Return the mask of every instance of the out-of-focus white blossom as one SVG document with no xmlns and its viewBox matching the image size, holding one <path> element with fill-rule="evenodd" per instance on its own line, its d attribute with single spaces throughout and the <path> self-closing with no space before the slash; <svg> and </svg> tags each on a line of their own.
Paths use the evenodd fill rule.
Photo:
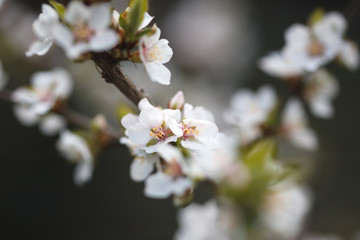
<svg viewBox="0 0 360 240">
<path fill-rule="evenodd" d="M 21 108 L 17 108 L 16 113 L 23 110 L 28 112 L 26 113 L 16 115 L 19 117 L 23 116 L 24 117 L 33 115 L 37 115 L 41 116 L 49 112 L 54 106 L 58 100 L 65 100 L 69 96 L 72 91 L 73 85 L 72 78 L 66 70 L 59 68 L 55 68 L 54 70 L 35 73 L 31 78 L 31 86 L 28 88 L 22 87 L 18 89 L 13 92 L 12 98 L 14 102 L 21 106 Z M 18 119 L 21 121 L 23 119 Z M 26 122 L 26 119 L 23 120 Z"/>
<path fill-rule="evenodd" d="M 305 218 L 310 209 L 311 203 L 311 199 L 309 191 L 306 187 L 302 186 L 294 186 L 284 189 L 276 189 L 265 197 L 263 205 L 260 211 L 260 218 L 265 227 L 276 236 L 278 240 L 285 240 L 294 239 L 299 233 L 302 228 L 302 225 Z"/>
<path fill-rule="evenodd" d="M 260 69 L 265 72 L 272 76 L 277 77 L 279 77 L 285 79 L 289 79 L 295 77 L 301 76 L 304 72 L 304 71 L 300 65 L 290 60 L 285 58 L 282 53 L 276 52 L 274 52 L 260 59 L 259 64 Z"/>
<path fill-rule="evenodd" d="M 89 147 L 85 140 L 79 136 L 69 131 L 62 132 L 58 141 L 56 145 L 60 153 L 67 159 L 71 162 L 76 164 L 74 172 L 74 181 L 76 185 L 81 186 L 88 182 L 92 179 L 93 167 L 94 161 L 93 156 Z"/>
<path fill-rule="evenodd" d="M 144 28 L 149 25 L 152 20 L 154 17 L 149 15 L 147 11 L 146 13 L 145 11 L 143 19 L 138 29 L 139 30 L 143 29 Z M 113 10 L 112 17 L 112 22 L 115 27 L 121 29 L 121 27 L 119 23 L 120 15 L 119 11 Z M 126 10 L 128 13 L 130 10 L 129 6 Z"/>
<path fill-rule="evenodd" d="M 40 130 L 44 135 L 51 136 L 55 135 L 65 129 L 66 125 L 66 120 L 61 116 L 57 114 L 49 114 L 40 119 L 41 120 L 39 126 Z"/>
<path fill-rule="evenodd" d="M 261 133 L 259 126 L 266 121 L 268 116 L 270 112 L 275 106 L 276 100 L 276 96 L 274 90 L 268 86 L 264 86 L 259 89 L 257 93 L 254 93 L 247 89 L 236 92 L 232 98 L 230 104 L 230 109 L 225 112 L 224 117 L 226 122 L 239 128 L 240 132 L 241 138 L 242 143 L 247 143 L 259 137 Z"/>
<path fill-rule="evenodd" d="M 307 121 L 306 114 L 299 100 L 292 97 L 286 104 L 282 118 L 282 130 L 281 134 L 289 139 L 295 146 L 309 150 L 315 150 L 318 146 L 318 141 L 316 136 L 313 130 L 308 127 L 308 123 Z"/>
<path fill-rule="evenodd" d="M 176 136 L 182 135 L 182 131 L 178 125 L 180 122 L 181 114 L 180 110 L 165 109 L 163 110 L 159 108 L 155 107 L 150 104 L 146 98 L 143 98 L 139 103 L 139 109 L 141 109 L 139 116 L 129 114 L 123 117 L 121 121 L 122 124 L 126 129 L 127 134 L 130 140 L 141 147 L 149 153 L 153 153 L 155 149 L 158 144 L 164 144 L 170 142 L 175 142 L 178 137 Z"/>
<path fill-rule="evenodd" d="M 164 172 L 158 172 L 148 177 L 145 182 L 145 188 L 144 192 L 146 196 L 154 198 L 164 198 L 168 197 L 172 194 L 179 196 L 181 196 L 185 194 L 187 190 L 190 190 L 192 186 L 191 180 L 184 176 L 188 171 L 187 164 L 179 149 L 175 147 L 168 145 L 159 145 L 156 151 L 161 157 L 166 162 Z"/>
<path fill-rule="evenodd" d="M 111 24 L 112 19 L 110 7 L 106 4 L 92 4 L 91 6 L 87 6 L 79 1 L 71 1 L 68 7 L 64 18 L 66 25 L 62 24 L 58 25 L 54 30 L 55 42 L 64 49 L 68 57 L 72 59 L 78 58 L 83 54 L 90 51 L 99 52 L 108 50 L 116 46 L 119 41 L 119 36 L 114 30 L 109 28 Z"/>
<path fill-rule="evenodd" d="M 340 49 L 339 59 L 348 69 L 353 71 L 359 68 L 359 50 L 357 46 L 354 42 L 349 41 L 345 41 L 345 42 L 342 46 L 341 51 Z"/>
<path fill-rule="evenodd" d="M 198 204 L 194 203 L 190 205 L 183 209 L 179 210 L 178 215 L 178 219 L 179 227 L 175 235 L 174 239 L 177 240 L 231 240 L 225 221 L 223 221 L 220 210 L 215 201 L 212 200 L 203 205 Z"/>
<path fill-rule="evenodd" d="M 178 109 L 182 110 L 183 106 L 184 108 L 185 100 L 184 95 L 182 91 L 178 91 L 170 100 L 168 104 L 168 108 L 171 109 Z"/>
<path fill-rule="evenodd" d="M 331 118 L 334 114 L 334 110 L 332 105 L 332 101 L 334 100 L 337 95 L 339 91 L 339 87 L 336 78 L 331 74 L 327 70 L 322 69 L 309 76 L 305 80 L 305 98 L 309 103 L 312 113 L 318 117 L 327 118 Z"/>
<path fill-rule="evenodd" d="M 59 23 L 59 18 L 58 14 L 54 8 L 47 4 L 42 4 L 42 12 L 37 19 L 33 22 L 33 31 L 38 39 L 31 43 L 31 44 L 25 54 L 28 58 L 34 55 L 42 55 L 46 54 L 53 44 L 54 40 L 54 35 L 53 31 Z"/>
<path fill-rule="evenodd" d="M 164 39 L 160 39 L 161 30 L 154 24 L 155 32 L 154 34 L 150 36 L 144 35 L 139 41 L 139 48 L 140 58 L 144 65 L 147 72 L 149 76 L 152 81 L 157 82 L 161 84 L 168 85 L 170 84 L 171 73 L 163 64 L 168 62 L 171 58 L 173 54 L 172 49 L 168 45 L 168 40 Z"/>
</svg>

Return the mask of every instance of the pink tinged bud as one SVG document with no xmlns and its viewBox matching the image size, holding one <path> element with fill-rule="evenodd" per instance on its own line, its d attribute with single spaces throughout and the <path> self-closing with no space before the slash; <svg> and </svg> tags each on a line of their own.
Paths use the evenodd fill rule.
<svg viewBox="0 0 360 240">
<path fill-rule="evenodd" d="M 185 102 L 184 96 L 182 91 L 178 91 L 170 100 L 168 104 L 168 108 L 171 109 L 177 109 L 182 110 L 183 106 L 184 106 Z"/>
</svg>

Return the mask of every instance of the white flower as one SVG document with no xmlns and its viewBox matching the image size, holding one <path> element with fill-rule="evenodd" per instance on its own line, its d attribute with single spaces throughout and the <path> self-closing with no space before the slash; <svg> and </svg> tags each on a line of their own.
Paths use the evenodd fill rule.
<svg viewBox="0 0 360 240">
<path fill-rule="evenodd" d="M 57 26 L 54 31 L 55 40 L 65 51 L 68 57 L 72 59 L 75 59 L 79 57 L 83 54 L 90 51 L 99 52 L 108 50 L 116 46 L 119 41 L 119 37 L 115 31 L 109 28 L 112 20 L 110 8 L 107 4 L 94 4 L 88 7 L 79 1 L 71 1 L 65 14 L 65 22 L 71 27 L 69 28 L 62 24 Z"/>
<path fill-rule="evenodd" d="M 264 86 L 259 89 L 257 93 L 254 93 L 248 90 L 240 90 L 234 94 L 231 100 L 230 109 L 225 112 L 224 118 L 227 123 L 237 126 L 240 130 L 241 140 L 244 143 L 249 142 L 255 139 L 260 136 L 261 132 L 259 128 L 260 124 L 265 122 L 271 110 L 275 107 L 276 99 L 275 92 L 270 86 Z"/>
<path fill-rule="evenodd" d="M 316 71 L 317 69 L 335 58 L 339 52 L 344 42 L 343 37 L 346 27 L 346 22 L 344 18 L 340 13 L 334 12 L 330 12 L 324 16 L 321 20 L 317 22 L 310 28 L 304 25 L 299 24 L 295 24 L 286 30 L 285 37 L 286 44 L 282 53 L 286 59 L 298 65 L 302 66 L 303 69 L 310 72 Z"/>
<path fill-rule="evenodd" d="M 130 141 L 130 139 L 125 137 L 120 138 L 120 144 L 125 144 L 131 151 L 133 156 L 135 157 L 133 161 L 130 166 L 130 176 L 133 181 L 137 181 L 138 182 L 143 181 L 153 172 L 154 168 L 154 164 L 159 161 L 158 155 L 154 154 L 148 154 L 142 149 L 137 145 Z"/>
<path fill-rule="evenodd" d="M 33 42 L 25 53 L 27 57 L 31 57 L 35 54 L 38 55 L 42 55 L 46 54 L 53 44 L 54 38 L 53 31 L 55 27 L 59 24 L 59 17 L 55 9 L 53 9 L 50 5 L 46 4 L 42 4 L 42 12 L 37 19 L 33 22 L 33 31 L 38 39 Z"/>
<path fill-rule="evenodd" d="M 131 141 L 135 144 L 139 145 L 142 148 L 148 153 L 152 153 L 155 152 L 155 149 L 158 144 L 164 144 L 169 142 L 173 142 L 177 140 L 178 136 L 182 135 L 182 131 L 178 125 L 180 121 L 181 115 L 180 110 L 175 110 L 167 109 L 163 110 L 159 108 L 155 107 L 150 104 L 146 98 L 143 98 L 139 103 L 139 108 L 141 111 L 139 116 L 129 114 L 123 117 L 121 121 L 122 125 L 126 128 L 126 133 Z"/>
<path fill-rule="evenodd" d="M 59 151 L 65 158 L 71 162 L 76 163 L 76 166 L 74 172 L 74 181 L 76 185 L 80 186 L 90 181 L 92 177 L 93 169 L 93 163 L 94 159 L 88 145 L 84 139 L 77 135 L 69 131 L 62 132 L 58 141 L 56 145 Z"/>
<path fill-rule="evenodd" d="M 282 53 L 278 52 L 274 52 L 267 56 L 260 59 L 259 66 L 261 70 L 267 73 L 272 76 L 287 79 L 300 76 L 305 72 L 301 66 L 301 65 L 295 63 L 290 60 L 285 58 Z"/>
<path fill-rule="evenodd" d="M 179 227 L 175 235 L 174 239 L 177 240 L 230 240 L 229 233 L 226 224 L 226 219 L 222 219 L 221 213 L 219 208 L 214 200 L 212 200 L 203 205 L 198 204 L 194 203 L 184 208 L 179 210 L 178 215 L 178 219 Z"/>
<path fill-rule="evenodd" d="M 299 147 L 303 148 L 307 150 L 315 150 L 318 146 L 318 141 L 316 136 L 312 129 L 311 130 L 308 126 L 306 115 L 304 110 L 301 105 L 300 101 L 292 97 L 286 104 L 282 118 L 282 127 L 283 131 L 282 134 L 286 137 L 295 145 Z"/>
<path fill-rule="evenodd" d="M 342 46 L 341 51 L 340 49 L 339 59 L 348 69 L 353 71 L 359 68 L 359 51 L 357 45 L 353 42 L 349 41 L 345 41 L 345 42 Z"/>
<path fill-rule="evenodd" d="M 265 197 L 263 205 L 260 211 L 260 218 L 265 227 L 278 237 L 277 239 L 282 240 L 294 239 L 299 233 L 302 228 L 303 222 L 310 208 L 311 200 L 308 189 L 302 186 L 294 186 L 287 189 L 277 189 Z"/>
<path fill-rule="evenodd" d="M 3 68 L 2 62 L 0 60 L 0 91 L 4 88 L 8 81 L 8 77 L 6 73 Z"/>
<path fill-rule="evenodd" d="M 50 136 L 56 135 L 58 133 L 65 129 L 66 125 L 66 120 L 61 116 L 57 114 L 48 114 L 41 119 L 39 127 L 41 132 L 45 135 Z"/>
<path fill-rule="evenodd" d="M 318 117 L 327 118 L 331 118 L 334 114 L 334 110 L 332 105 L 332 101 L 334 100 L 337 95 L 339 91 L 339 87 L 336 78 L 331 74 L 327 70 L 322 69 L 311 75 L 305 79 L 306 86 L 305 87 L 305 99 L 309 102 L 312 113 Z"/>
<path fill-rule="evenodd" d="M 168 108 L 171 109 L 180 109 L 180 110 L 184 107 L 185 101 L 184 95 L 182 91 L 178 91 L 171 99 L 168 104 Z"/>
<path fill-rule="evenodd" d="M 186 148 L 195 150 L 198 149 L 200 144 L 210 148 L 215 147 L 218 133 L 218 129 L 216 125 L 213 121 L 213 117 L 211 113 L 203 107 L 199 107 L 193 108 L 193 106 L 187 103 L 186 103 L 184 107 L 184 118 L 181 124 L 182 135 L 180 139 L 181 139 L 181 145 Z"/>
<path fill-rule="evenodd" d="M 70 94 L 72 90 L 73 86 L 71 77 L 67 71 L 60 68 L 56 68 L 52 71 L 40 72 L 36 73 L 32 76 L 31 81 L 31 88 L 26 88 L 22 87 L 14 91 L 12 97 L 13 101 L 21 105 L 23 109 L 27 108 L 30 115 L 32 110 L 33 114 L 42 115 L 48 113 L 58 100 L 63 100 L 67 98 Z"/>
<path fill-rule="evenodd" d="M 179 149 L 175 147 L 168 145 L 159 145 L 156 150 L 156 151 L 161 157 L 165 161 L 164 172 L 160 171 L 148 177 L 145 182 L 145 188 L 144 192 L 146 196 L 153 198 L 164 198 L 168 197 L 172 194 L 179 196 L 183 196 L 186 192 L 186 191 L 191 189 L 192 185 L 191 181 L 183 175 L 190 171 Z"/>
<path fill-rule="evenodd" d="M 168 62 L 171 58 L 173 54 L 172 49 L 168 45 L 168 40 L 164 39 L 159 40 L 160 36 L 160 29 L 155 25 L 154 27 L 156 31 L 153 35 L 149 36 L 145 35 L 139 41 L 139 48 L 140 58 L 144 65 L 147 72 L 149 76 L 152 81 L 157 82 L 161 84 L 168 85 L 170 84 L 171 73 L 163 64 Z"/>
</svg>

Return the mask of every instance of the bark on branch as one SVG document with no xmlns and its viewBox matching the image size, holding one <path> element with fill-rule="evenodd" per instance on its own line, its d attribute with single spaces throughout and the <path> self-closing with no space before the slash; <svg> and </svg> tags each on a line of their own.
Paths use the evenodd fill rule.
<svg viewBox="0 0 360 240">
<path fill-rule="evenodd" d="M 96 65 L 101 71 L 102 78 L 108 83 L 110 83 L 114 85 L 129 99 L 137 106 L 140 100 L 145 97 L 145 95 L 142 90 L 138 89 L 128 77 L 123 73 L 118 64 L 116 60 L 108 53 L 104 52 L 105 53 L 94 53 L 92 59 Z"/>
</svg>

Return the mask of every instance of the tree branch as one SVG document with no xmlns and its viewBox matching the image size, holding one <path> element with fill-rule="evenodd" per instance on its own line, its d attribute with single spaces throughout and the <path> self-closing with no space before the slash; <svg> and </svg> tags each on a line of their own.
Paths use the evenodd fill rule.
<svg viewBox="0 0 360 240">
<path fill-rule="evenodd" d="M 92 59 L 96 65 L 101 71 L 101 75 L 104 80 L 108 83 L 110 83 L 114 85 L 129 99 L 137 106 L 140 100 L 145 97 L 144 92 L 136 87 L 133 83 L 122 71 L 119 66 L 117 61 L 107 52 L 101 53 L 94 53 Z"/>
</svg>

